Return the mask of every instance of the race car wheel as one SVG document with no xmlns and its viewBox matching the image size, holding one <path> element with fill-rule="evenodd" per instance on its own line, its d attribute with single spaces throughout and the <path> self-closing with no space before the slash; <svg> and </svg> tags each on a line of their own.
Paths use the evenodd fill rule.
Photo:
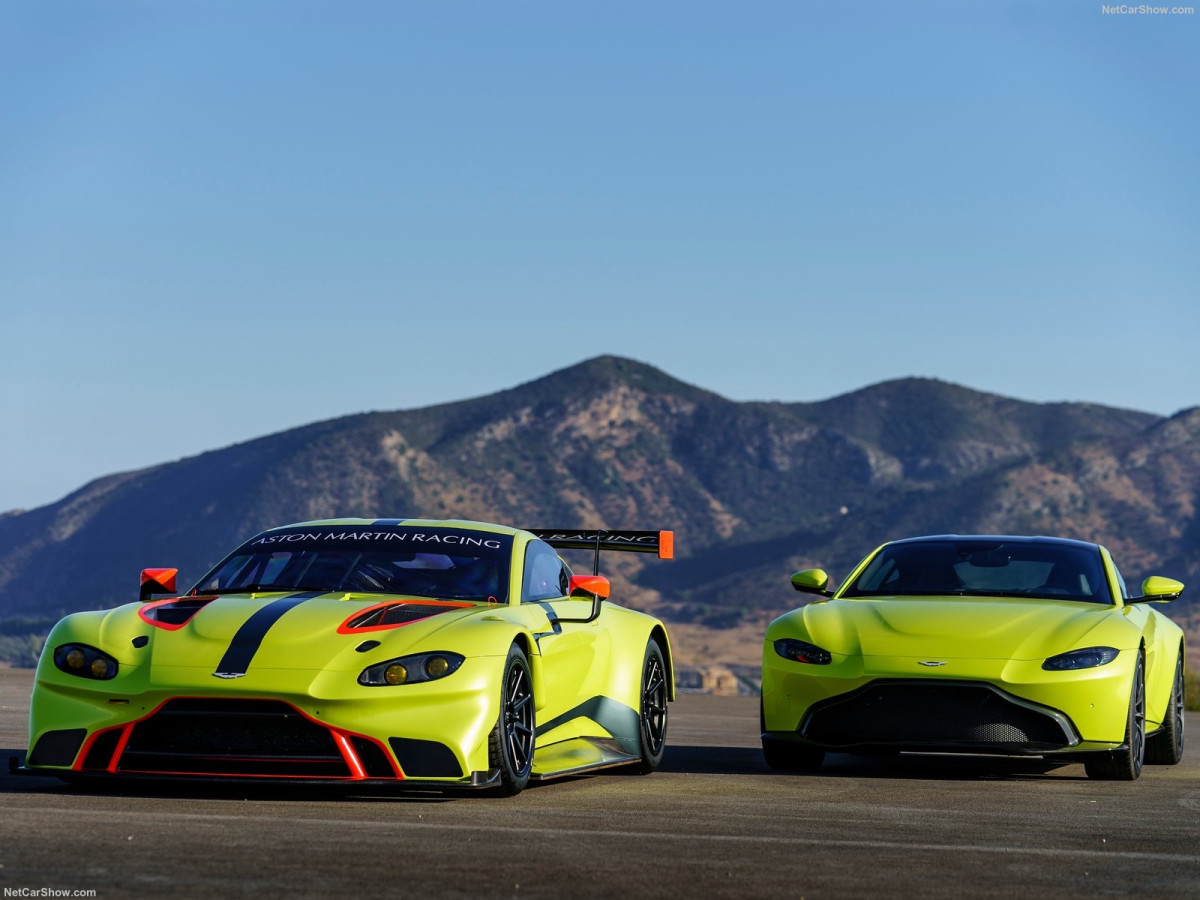
<svg viewBox="0 0 1200 900">
<path fill-rule="evenodd" d="M 1148 764 L 1167 765 L 1177 764 L 1182 758 L 1185 738 L 1184 715 L 1184 682 L 1183 657 L 1181 653 L 1178 659 L 1170 697 L 1163 726 L 1158 732 L 1147 738 L 1145 760 Z"/>
<path fill-rule="evenodd" d="M 635 770 L 640 774 L 649 774 L 657 768 L 663 758 L 667 725 L 667 678 L 663 654 L 658 642 L 652 639 L 647 644 L 644 658 L 642 678 L 640 720 L 640 747 L 641 759 Z"/>
<path fill-rule="evenodd" d="M 503 671 L 499 717 L 489 742 L 490 766 L 499 770 L 500 780 L 497 792 L 507 796 L 517 795 L 527 786 L 531 773 L 535 742 L 535 710 L 530 669 L 525 653 L 515 643 L 510 650 Z"/>
<path fill-rule="evenodd" d="M 761 738 L 764 759 L 768 767 L 777 771 L 816 771 L 824 761 L 825 751 L 817 747 L 769 738 L 765 736 Z"/>
<path fill-rule="evenodd" d="M 1143 652 L 1139 650 L 1134 672 L 1127 718 L 1123 749 L 1109 753 L 1091 754 L 1084 761 L 1087 777 L 1102 780 L 1135 780 L 1140 775 L 1145 757 L 1146 744 L 1145 735 L 1145 685 Z"/>
</svg>

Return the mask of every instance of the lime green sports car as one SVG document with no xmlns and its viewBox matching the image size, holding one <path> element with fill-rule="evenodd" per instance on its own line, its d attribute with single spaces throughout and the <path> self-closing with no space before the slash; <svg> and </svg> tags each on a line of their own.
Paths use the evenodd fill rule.
<svg viewBox="0 0 1200 900">
<path fill-rule="evenodd" d="M 481 788 L 512 796 L 534 780 L 622 765 L 652 772 L 661 761 L 674 678 L 668 635 L 659 619 L 606 602 L 610 581 L 597 573 L 601 550 L 634 550 L 672 556 L 672 532 L 528 530 L 459 520 L 349 519 L 308 522 L 267 530 L 242 544 L 183 595 L 153 600 L 154 594 L 175 594 L 175 569 L 144 570 L 141 601 L 113 609 L 75 613 L 61 620 L 48 636 L 36 675 L 31 707 L 30 745 L 23 771 L 83 782 L 148 778 L 278 780 L 429 789 Z M 574 575 L 555 548 L 594 551 L 593 574 Z"/>
<path fill-rule="evenodd" d="M 1135 780 L 1145 763 L 1174 765 L 1181 759 L 1184 742 L 1184 638 L 1180 628 L 1148 604 L 1178 598 L 1184 584 L 1158 575 L 1145 579 L 1140 596 L 1131 597 L 1111 554 L 1100 545 L 1056 538 L 942 535 L 889 542 L 866 557 L 834 592 L 824 571 L 812 569 L 792 575 L 793 587 L 821 598 L 777 619 L 768 626 L 763 652 L 761 743 L 768 766 L 786 771 L 819 768 L 827 751 L 858 753 L 921 751 L 1032 755 L 1082 761 L 1090 778 Z"/>
</svg>

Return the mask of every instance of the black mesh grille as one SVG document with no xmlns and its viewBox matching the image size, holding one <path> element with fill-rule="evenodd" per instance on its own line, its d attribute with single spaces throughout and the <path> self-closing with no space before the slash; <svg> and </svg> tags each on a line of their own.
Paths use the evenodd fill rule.
<svg viewBox="0 0 1200 900">
<path fill-rule="evenodd" d="M 1014 701 L 1002 692 L 984 684 L 944 682 L 938 683 L 877 682 L 842 698 L 836 698 L 812 709 L 799 729 L 804 738 L 826 746 L 884 744 L 1009 749 L 1057 749 L 1074 743 L 1068 726 L 1049 712 L 1042 712 Z"/>
<path fill-rule="evenodd" d="M 71 766 L 87 734 L 86 729 L 76 729 L 52 731 L 43 734 L 29 754 L 28 761 L 29 766 Z"/>
<path fill-rule="evenodd" d="M 463 770 L 452 750 L 440 742 L 392 737 L 389 742 L 405 774 L 414 777 L 429 777 L 458 778 L 463 776 Z"/>
<path fill-rule="evenodd" d="M 115 728 L 99 734 L 90 747 L 83 763 L 83 769 L 106 769 L 111 761 L 120 739 L 122 729 Z"/>
<path fill-rule="evenodd" d="M 136 725 L 117 767 L 121 771 L 248 775 L 292 775 L 314 777 L 347 777 L 351 774 L 328 729 L 311 721 L 282 701 L 181 699 L 168 702 L 159 712 Z"/>
<path fill-rule="evenodd" d="M 396 778 L 396 773 L 385 752 L 379 745 L 363 737 L 353 735 L 350 739 L 353 748 L 367 775 L 373 778 Z"/>
</svg>

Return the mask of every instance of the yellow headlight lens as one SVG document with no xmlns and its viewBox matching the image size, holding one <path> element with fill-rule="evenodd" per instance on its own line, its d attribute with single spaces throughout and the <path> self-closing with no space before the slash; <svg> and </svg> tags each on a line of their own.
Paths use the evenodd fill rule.
<svg viewBox="0 0 1200 900">
<path fill-rule="evenodd" d="M 90 669 L 91 673 L 94 677 L 101 678 L 106 677 L 108 670 L 108 664 L 106 660 L 102 658 L 97 658 L 93 660 Z"/>
<path fill-rule="evenodd" d="M 449 669 L 449 663 L 444 657 L 438 656 L 434 656 L 427 659 L 425 667 L 426 672 L 430 677 L 436 678 L 446 674 Z"/>
<path fill-rule="evenodd" d="M 85 655 L 80 649 L 73 649 L 66 654 L 66 662 L 69 667 L 73 669 L 83 669 L 86 660 Z"/>
<path fill-rule="evenodd" d="M 395 663 L 388 666 L 384 671 L 384 680 L 387 684 L 392 685 L 403 684 L 407 679 L 408 674 L 406 667 L 399 663 Z"/>
</svg>

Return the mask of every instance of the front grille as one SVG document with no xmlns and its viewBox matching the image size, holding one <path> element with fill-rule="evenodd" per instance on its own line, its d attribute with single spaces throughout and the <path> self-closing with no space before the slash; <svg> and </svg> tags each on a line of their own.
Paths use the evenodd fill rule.
<svg viewBox="0 0 1200 900">
<path fill-rule="evenodd" d="M 1035 751 L 1057 749 L 1079 742 L 1066 716 L 1016 699 L 991 685 L 970 682 L 878 681 L 850 694 L 814 705 L 801 724 L 800 734 L 812 742 L 830 747 L 882 744 L 905 746 Z"/>
<path fill-rule="evenodd" d="M 119 743 L 122 732 L 122 728 L 113 728 L 99 734 L 93 742 L 83 762 L 83 769 L 106 769 L 110 763 Z"/>
<path fill-rule="evenodd" d="M 269 700 L 178 699 L 167 702 L 158 712 L 135 725 L 117 767 L 120 772 L 326 777 L 349 777 L 351 773 L 329 730 L 305 717 L 285 702 Z"/>
</svg>

